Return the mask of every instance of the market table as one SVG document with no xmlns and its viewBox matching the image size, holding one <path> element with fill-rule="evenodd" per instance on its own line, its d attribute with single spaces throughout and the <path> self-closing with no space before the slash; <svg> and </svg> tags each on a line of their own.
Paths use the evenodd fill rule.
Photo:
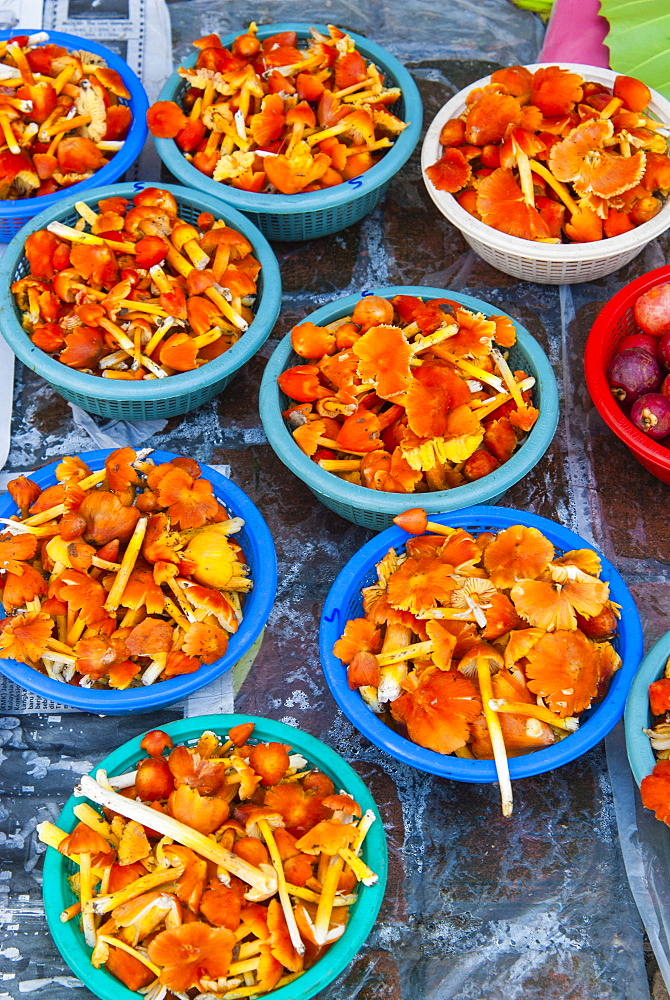
<svg viewBox="0 0 670 1000">
<path fill-rule="evenodd" d="M 350 761 L 369 786 L 384 817 L 390 848 L 390 881 L 379 921 L 358 959 L 322 994 L 323 1000 L 476 1000 L 649 1000 L 642 924 L 628 886 L 617 832 L 612 787 L 603 744 L 561 770 L 515 783 L 515 814 L 503 820 L 496 786 L 458 784 L 420 773 L 389 758 L 359 735 L 337 709 L 320 672 L 317 644 L 319 614 L 332 579 L 370 534 L 325 509 L 277 459 L 264 438 L 257 410 L 258 387 L 267 358 L 286 331 L 315 307 L 341 295 L 390 284 L 428 285 L 470 293 L 517 317 L 546 349 L 561 387 L 561 417 L 554 443 L 535 469 L 499 502 L 555 519 L 593 542 L 621 572 L 638 602 L 648 648 L 667 628 L 667 489 L 639 466 L 598 417 L 586 393 L 582 365 L 585 338 L 602 304 L 625 283 L 666 261 L 668 236 L 653 242 L 628 267 L 596 282 L 560 288 L 519 282 L 483 263 L 433 206 L 420 178 L 419 150 L 392 183 L 385 202 L 362 222 L 338 234 L 303 244 L 275 244 L 285 289 L 282 315 L 270 340 L 217 401 L 169 422 L 148 444 L 231 469 L 231 476 L 260 508 L 275 539 L 279 564 L 279 592 L 258 657 L 235 699 L 236 710 L 290 722 L 321 738 Z M 34 826 L 45 819 L 55 820 L 76 779 L 123 741 L 184 714 L 183 706 L 145 716 L 99 718 L 52 707 L 42 712 L 6 690 L 0 733 L 0 877 L 2 936 L 0 951 L 0 1000 L 34 994 L 56 1000 L 91 995 L 66 968 L 46 929 L 41 900 L 41 853 Z M 195 36 L 244 28 L 247 21 L 326 20 L 374 38 L 408 65 L 422 93 L 426 125 L 446 100 L 464 85 L 504 64 L 534 61 L 543 37 L 540 21 L 501 0 L 458 0 L 447 5 L 428 0 L 374 0 L 357 6 L 344 0 L 244 3 L 234 0 L 181 0 L 170 5 L 175 59 L 183 58 Z M 91 437 L 66 404 L 38 377 L 17 364 L 11 449 L 5 471 L 30 470 L 61 455 L 92 449 Z M 210 702 L 226 708 L 226 691 L 216 690 Z"/>
</svg>

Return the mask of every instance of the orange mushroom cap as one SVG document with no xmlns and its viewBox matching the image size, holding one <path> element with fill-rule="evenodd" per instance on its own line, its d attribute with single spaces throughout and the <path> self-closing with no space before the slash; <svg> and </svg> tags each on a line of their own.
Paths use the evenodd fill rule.
<svg viewBox="0 0 670 1000">
<path fill-rule="evenodd" d="M 639 150 L 628 158 L 606 150 L 606 144 L 613 138 L 614 128 L 609 119 L 591 119 L 583 122 L 570 131 L 566 138 L 551 148 L 548 162 L 550 168 L 558 180 L 571 182 L 580 196 L 584 196 L 591 192 L 603 198 L 612 198 L 636 186 L 644 175 L 646 160 L 645 151 Z"/>
<path fill-rule="evenodd" d="M 595 646 L 578 630 L 557 630 L 544 634 L 528 652 L 526 670 L 529 690 L 544 697 L 550 709 L 563 718 L 577 715 L 589 707 L 598 690 L 598 659 Z"/>
<path fill-rule="evenodd" d="M 424 672 L 415 690 L 403 694 L 390 705 L 393 718 L 406 725 L 409 737 L 413 742 L 441 753 L 450 753 L 469 742 L 469 724 L 477 718 L 482 708 L 481 698 L 473 684 L 466 678 L 455 672 L 437 671 L 433 673 Z"/>
<path fill-rule="evenodd" d="M 148 950 L 151 961 L 161 967 L 160 981 L 170 989 L 181 993 L 193 987 L 200 988 L 200 982 L 203 978 L 215 980 L 228 974 L 236 939 L 234 934 L 226 928 L 212 928 L 198 920 L 174 929 L 160 932 L 149 944 Z"/>
<path fill-rule="evenodd" d="M 184 128 L 188 120 L 177 104 L 171 101 L 160 101 L 155 103 L 147 110 L 147 124 L 152 135 L 161 138 L 175 138 L 179 131 Z"/>
<path fill-rule="evenodd" d="M 468 183 L 472 176 L 472 169 L 469 162 L 460 149 L 454 146 L 446 148 L 441 158 L 435 163 L 426 168 L 426 173 L 435 187 L 439 190 L 455 193 L 463 189 Z"/>
<path fill-rule="evenodd" d="M 0 658 L 10 658 L 26 663 L 30 663 L 39 659 L 45 649 L 46 642 L 51 636 L 54 623 L 50 616 L 43 612 L 31 612 L 4 619 L 0 624 Z"/>
</svg>

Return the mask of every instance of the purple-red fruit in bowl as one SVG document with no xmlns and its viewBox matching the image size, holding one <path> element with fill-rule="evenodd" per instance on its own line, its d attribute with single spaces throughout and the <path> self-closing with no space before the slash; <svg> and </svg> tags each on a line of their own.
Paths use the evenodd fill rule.
<svg viewBox="0 0 670 1000">
<path fill-rule="evenodd" d="M 635 333 L 624 336 L 617 345 L 615 354 L 619 354 L 625 350 L 633 348 L 639 348 L 646 351 L 653 357 L 657 358 L 658 339 L 649 334 L 641 333 Z"/>
<path fill-rule="evenodd" d="M 622 406 L 629 406 L 643 395 L 657 391 L 661 382 L 661 370 L 657 360 L 646 351 L 638 347 L 628 349 L 616 355 L 609 364 L 607 371 L 607 380 L 614 396 Z"/>
<path fill-rule="evenodd" d="M 635 321 L 642 331 L 658 337 L 665 333 L 670 332 L 670 283 L 664 283 L 654 287 L 640 296 L 635 302 L 634 311 Z"/>
<path fill-rule="evenodd" d="M 635 426 L 653 440 L 658 441 L 670 435 L 670 399 L 663 394 L 654 392 L 646 394 L 635 401 L 630 412 L 630 419 Z"/>
<path fill-rule="evenodd" d="M 657 359 L 666 370 L 670 370 L 670 333 L 667 333 L 657 340 Z"/>
<path fill-rule="evenodd" d="M 670 375 L 667 375 L 662 384 L 660 391 L 666 398 L 670 399 Z"/>
</svg>

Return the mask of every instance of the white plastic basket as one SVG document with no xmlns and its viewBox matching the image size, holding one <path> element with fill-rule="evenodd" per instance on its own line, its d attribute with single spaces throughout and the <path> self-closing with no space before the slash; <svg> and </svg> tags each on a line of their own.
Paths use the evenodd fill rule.
<svg viewBox="0 0 670 1000">
<path fill-rule="evenodd" d="M 468 244 L 485 260 L 503 272 L 525 280 L 549 284 L 565 284 L 589 281 L 611 273 L 629 262 L 651 241 L 670 227 L 670 197 L 655 218 L 627 233 L 595 242 L 580 244 L 547 244 L 526 240 L 500 232 L 476 219 L 463 209 L 452 194 L 437 190 L 424 172 L 441 157 L 443 150 L 439 138 L 442 127 L 449 120 L 460 116 L 466 106 L 466 97 L 472 90 L 491 82 L 486 76 L 460 91 L 439 111 L 429 128 L 423 144 L 421 160 L 423 176 L 429 195 L 441 213 L 461 231 Z M 612 86 L 617 74 L 607 69 L 586 65 L 560 62 L 561 67 L 578 73 L 586 80 Z M 670 102 L 653 90 L 649 110 L 660 120 L 670 124 Z M 538 63 L 526 66 L 531 72 L 556 63 Z"/>
</svg>

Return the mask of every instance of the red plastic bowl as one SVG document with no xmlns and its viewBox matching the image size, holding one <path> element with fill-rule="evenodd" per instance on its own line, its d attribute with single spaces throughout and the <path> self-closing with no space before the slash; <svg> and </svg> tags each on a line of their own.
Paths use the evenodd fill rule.
<svg viewBox="0 0 670 1000">
<path fill-rule="evenodd" d="M 598 412 L 608 426 L 649 472 L 665 483 L 670 483 L 670 449 L 650 439 L 632 424 L 613 396 L 606 379 L 606 370 L 620 340 L 628 334 L 641 332 L 634 319 L 634 304 L 639 296 L 659 284 L 670 282 L 670 266 L 664 266 L 648 272 L 622 288 L 601 311 L 595 321 L 587 338 L 584 361 L 587 387 L 592 400 Z"/>
</svg>

